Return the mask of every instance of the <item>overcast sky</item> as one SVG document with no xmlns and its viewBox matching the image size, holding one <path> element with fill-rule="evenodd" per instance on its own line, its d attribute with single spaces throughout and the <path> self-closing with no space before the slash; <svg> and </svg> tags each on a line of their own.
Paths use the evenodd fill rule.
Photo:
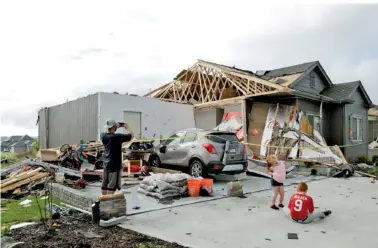
<svg viewBox="0 0 378 248">
<path fill-rule="evenodd" d="M 335 5 L 261 4 L 248 1 L 189 1 L 185 3 L 181 1 L 41 1 L 1 1 L 0 6 L 0 39 L 1 125 L 0 134 L 6 136 L 20 134 L 37 135 L 36 121 L 38 108 L 57 104 L 100 91 L 144 94 L 148 91 L 168 82 L 183 69 L 195 63 L 197 58 L 250 70 L 270 69 L 305 62 L 319 60 L 334 83 L 361 80 L 374 103 L 378 103 L 378 5 Z"/>
</svg>

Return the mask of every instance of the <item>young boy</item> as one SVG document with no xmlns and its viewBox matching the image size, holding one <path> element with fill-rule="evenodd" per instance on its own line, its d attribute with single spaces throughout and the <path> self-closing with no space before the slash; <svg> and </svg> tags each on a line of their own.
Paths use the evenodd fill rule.
<svg viewBox="0 0 378 248">
<path fill-rule="evenodd" d="M 324 218 L 330 215 L 332 211 L 328 210 L 314 213 L 314 205 L 312 197 L 306 194 L 308 190 L 308 186 L 305 182 L 300 182 L 297 187 L 297 192 L 291 196 L 290 201 L 288 207 L 289 212 L 287 213 L 294 221 L 305 224 L 313 221 L 319 218 Z"/>
</svg>

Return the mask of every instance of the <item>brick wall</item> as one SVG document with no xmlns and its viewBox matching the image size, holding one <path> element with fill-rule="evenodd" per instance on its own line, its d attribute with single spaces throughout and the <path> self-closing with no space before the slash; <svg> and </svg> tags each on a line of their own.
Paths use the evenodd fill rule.
<svg viewBox="0 0 378 248">
<path fill-rule="evenodd" d="M 52 185 L 52 194 L 64 203 L 83 210 L 91 212 L 91 206 L 95 199 L 91 196 L 86 195 L 84 192 L 82 193 L 77 190 L 68 187 L 60 184 L 54 183 Z M 50 188 L 50 184 L 46 187 Z"/>
</svg>

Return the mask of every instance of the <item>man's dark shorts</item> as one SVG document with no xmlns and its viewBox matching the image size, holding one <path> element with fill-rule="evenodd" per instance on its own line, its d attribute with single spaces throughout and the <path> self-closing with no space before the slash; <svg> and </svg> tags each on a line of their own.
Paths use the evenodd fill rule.
<svg viewBox="0 0 378 248">
<path fill-rule="evenodd" d="M 103 170 L 103 178 L 102 185 L 101 189 L 103 190 L 112 191 L 121 190 L 122 171 L 122 169 L 119 170 L 114 172 L 110 171 L 105 167 Z"/>
</svg>

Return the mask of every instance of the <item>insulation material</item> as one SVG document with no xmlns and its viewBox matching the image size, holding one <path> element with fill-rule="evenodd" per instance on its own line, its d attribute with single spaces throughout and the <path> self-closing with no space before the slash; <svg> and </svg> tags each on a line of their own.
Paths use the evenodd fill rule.
<svg viewBox="0 0 378 248">
<path fill-rule="evenodd" d="M 263 135 L 262 134 L 260 155 L 263 156 L 274 154 L 286 159 L 289 158 L 296 158 L 298 157 L 311 160 L 322 162 L 342 164 L 342 159 L 332 152 L 330 148 L 326 147 L 326 143 L 318 131 L 313 129 L 311 125 L 301 111 L 297 111 L 296 106 L 280 105 L 270 105 L 268 112 Z M 298 151 L 299 146 L 303 148 L 307 147 L 312 149 L 302 149 Z"/>
<path fill-rule="evenodd" d="M 243 130 L 242 117 L 241 113 L 237 111 L 233 111 L 235 112 L 230 112 L 224 113 L 222 121 L 223 122 L 214 129 L 214 130 L 221 131 L 226 131 L 235 132 L 239 140 L 242 141 L 244 140 L 243 134 Z"/>
</svg>

